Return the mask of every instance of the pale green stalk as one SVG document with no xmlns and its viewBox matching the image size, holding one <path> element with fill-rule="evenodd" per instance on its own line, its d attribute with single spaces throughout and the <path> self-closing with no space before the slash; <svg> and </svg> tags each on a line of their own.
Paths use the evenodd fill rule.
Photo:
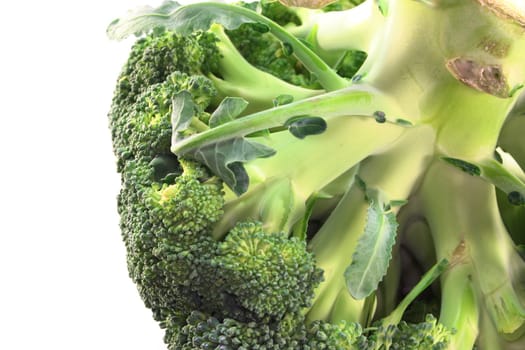
<svg viewBox="0 0 525 350">
<path fill-rule="evenodd" d="M 350 263 L 359 238 L 364 231 L 368 204 L 362 189 L 355 184 L 343 198 L 322 227 L 309 244 L 309 248 L 315 255 L 319 267 L 323 269 L 325 281 L 318 287 L 314 303 L 307 316 L 309 320 L 322 319 L 330 319 L 334 302 L 338 298 L 341 288 L 345 285 L 344 272 Z M 405 131 L 405 135 L 388 150 L 372 157 L 361 165 L 359 175 L 366 183 L 368 188 L 374 188 L 383 192 L 389 200 L 403 200 L 407 198 L 418 180 L 418 175 L 424 173 L 429 157 L 433 151 L 433 131 L 427 127 L 417 127 Z M 358 313 L 346 315 L 347 321 L 357 321 L 361 319 L 362 315 Z M 358 310 L 364 300 L 354 300 L 347 298 L 347 303 L 358 303 L 351 309 Z M 338 320 L 342 317 L 340 313 L 336 312 Z M 394 213 L 400 208 L 391 208 Z"/>
<path fill-rule="evenodd" d="M 470 266 L 467 272 L 470 288 L 477 294 L 491 317 L 499 332 L 511 338 L 520 335 L 525 325 L 525 309 L 522 297 L 515 291 L 513 278 L 524 275 L 525 269 L 525 262 L 519 257 L 501 220 L 497 206 L 494 187 L 480 179 L 467 174 L 438 160 L 428 172 L 423 183 L 421 195 L 425 215 L 431 227 L 438 258 L 445 257 L 454 252 L 459 244 L 463 246 L 463 263 Z M 442 293 L 450 293 L 455 288 L 442 285 Z M 444 303 L 452 302 L 453 297 L 444 295 L 442 299 Z M 443 303 L 443 312 L 454 312 L 452 308 Z"/>
</svg>

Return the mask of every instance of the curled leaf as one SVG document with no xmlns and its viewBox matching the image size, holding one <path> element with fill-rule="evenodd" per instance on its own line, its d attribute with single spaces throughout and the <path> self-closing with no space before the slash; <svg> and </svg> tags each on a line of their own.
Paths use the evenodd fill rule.
<svg viewBox="0 0 525 350">
<path fill-rule="evenodd" d="M 243 164 L 244 163 L 257 158 L 264 158 L 269 157 L 275 154 L 275 150 L 261 144 L 241 137 L 221 141 L 214 144 L 204 146 L 186 154 L 184 154 L 205 165 L 238 195 L 247 191 L 249 184 L 249 178 Z"/>
</svg>

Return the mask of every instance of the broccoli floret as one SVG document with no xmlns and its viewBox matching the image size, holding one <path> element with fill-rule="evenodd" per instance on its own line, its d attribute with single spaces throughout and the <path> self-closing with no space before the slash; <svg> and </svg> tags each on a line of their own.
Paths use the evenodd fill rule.
<svg viewBox="0 0 525 350">
<path fill-rule="evenodd" d="M 228 36 L 233 44 L 250 64 L 281 79 L 294 85 L 317 89 L 321 88 L 310 73 L 292 53 L 271 33 L 266 28 L 256 24 L 247 23 L 234 30 L 227 31 Z M 287 7 L 276 1 L 264 1 L 260 3 L 260 10 L 262 15 L 282 25 L 300 25 L 300 19 L 294 11 Z M 243 3 L 242 5 L 248 8 L 259 5 L 255 2 L 253 3 Z"/>
<path fill-rule="evenodd" d="M 348 323 L 344 320 L 337 323 L 333 323 L 317 320 L 307 326 L 305 341 L 301 348 L 305 350 L 325 349 L 327 350 L 350 349 L 362 349 L 357 346 L 363 341 L 362 333 L 362 329 L 359 323 Z"/>
<path fill-rule="evenodd" d="M 120 131 L 115 133 L 114 138 L 115 148 L 121 162 L 127 159 L 142 159 L 149 162 L 159 155 L 170 154 L 171 137 L 172 131 L 171 124 L 172 98 L 182 89 L 190 92 L 195 103 L 195 118 L 204 123 L 208 121 L 209 114 L 204 112 L 216 94 L 216 90 L 210 80 L 202 76 L 192 76 L 176 71 L 165 78 L 164 82 L 151 85 L 137 97 L 136 102 L 129 106 L 119 119 L 122 124 L 115 128 Z"/>
<path fill-rule="evenodd" d="M 170 350 L 201 349 L 222 349 L 226 350 L 243 349 L 279 349 L 288 350 L 297 349 L 299 342 L 291 335 L 283 332 L 278 323 L 270 324 L 251 322 L 242 322 L 229 318 L 222 320 L 207 315 L 199 312 L 194 312 L 188 317 L 188 321 L 179 334 L 171 339 L 168 347 Z"/>
<path fill-rule="evenodd" d="M 128 254 L 128 268 L 132 279 L 136 284 L 147 307 L 151 308 L 155 319 L 161 323 L 185 320 L 188 313 L 199 306 L 201 302 L 197 292 L 188 283 L 200 260 L 211 260 L 215 243 L 206 233 L 220 215 L 222 204 L 222 182 L 207 179 L 206 171 L 192 162 L 182 164 L 183 174 L 177 177 L 174 184 L 154 181 L 154 170 L 151 165 L 142 161 L 129 161 L 123 171 L 123 188 L 119 197 L 119 209 L 121 216 L 121 225 Z"/>
<path fill-rule="evenodd" d="M 321 271 L 317 268 L 312 254 L 307 253 L 304 241 L 293 238 L 289 238 L 279 233 L 264 233 L 261 223 L 241 222 L 233 228 L 219 245 L 217 258 L 210 263 L 216 265 L 220 274 L 220 282 L 224 291 L 235 297 L 235 302 L 251 312 L 259 319 L 269 318 L 274 319 L 281 319 L 285 314 L 298 312 L 309 306 L 314 295 L 314 289 L 321 280 Z"/>
<path fill-rule="evenodd" d="M 130 276 L 144 301 L 166 333 L 165 341 L 170 349 L 358 349 L 367 350 L 500 349 L 519 347 L 525 332 L 525 260 L 517 245 L 523 242 L 525 191 L 522 131 L 523 97 L 518 96 L 525 82 L 523 59 L 525 14 L 516 0 L 482 1 L 341 1 L 318 9 L 287 7 L 273 0 L 247 4 L 199 3 L 182 6 L 168 1 L 157 9 L 146 7 L 110 24 L 109 34 L 116 38 L 140 35 L 119 78 L 110 114 L 110 126 L 122 184 L 118 205 Z M 313 1 L 289 1 L 294 4 L 316 7 Z"/>
<path fill-rule="evenodd" d="M 250 64 L 285 81 L 295 85 L 313 89 L 320 89 L 321 87 L 298 60 L 291 53 L 286 51 L 286 47 L 269 32 L 262 32 L 255 26 L 250 24 L 246 24 L 237 29 L 227 33 L 235 46 Z"/>
<path fill-rule="evenodd" d="M 125 105 L 133 103 L 140 94 L 153 84 L 164 82 L 169 75 L 175 72 L 179 72 L 187 74 L 205 74 L 216 69 L 218 62 L 218 55 L 214 37 L 211 33 L 201 32 L 195 33 L 188 36 L 182 36 L 172 32 L 161 29 L 155 29 L 150 34 L 138 40 L 133 46 L 126 64 L 123 69 L 118 80 L 114 101 L 118 104 Z"/>
<path fill-rule="evenodd" d="M 431 314 L 427 314 L 424 322 L 417 323 L 413 324 L 402 321 L 397 325 L 388 325 L 387 327 L 381 326 L 377 329 L 367 338 L 362 337 L 358 343 L 359 349 L 368 350 L 390 349 L 393 350 L 439 350 L 448 349 L 450 339 L 453 335 L 454 331 L 446 328 L 442 325 L 438 323 L 437 319 Z"/>
</svg>

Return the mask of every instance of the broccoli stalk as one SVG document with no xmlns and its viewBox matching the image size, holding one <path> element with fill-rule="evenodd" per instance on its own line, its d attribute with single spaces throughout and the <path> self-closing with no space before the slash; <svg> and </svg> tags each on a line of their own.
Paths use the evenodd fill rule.
<svg viewBox="0 0 525 350">
<path fill-rule="evenodd" d="M 363 300 L 356 300 L 352 298 L 344 298 L 345 302 L 335 302 L 342 291 L 348 294 L 344 275 L 345 269 L 351 264 L 353 255 L 366 223 L 369 204 L 363 191 L 359 184 L 354 183 L 350 190 L 346 193 L 325 223 L 310 242 L 309 247 L 316 257 L 317 263 L 324 271 L 324 280 L 316 291 L 316 298 L 307 315 L 309 320 L 322 319 L 358 321 L 367 316 L 362 313 Z M 389 201 L 407 199 L 414 184 L 418 179 L 418 173 L 422 173 L 426 167 L 427 157 L 433 152 L 432 145 L 433 134 L 429 128 L 421 127 L 411 131 L 411 135 L 401 139 L 389 149 L 366 160 L 360 167 L 358 173 L 360 178 L 365 181 L 367 187 L 379 189 Z M 351 312 L 345 314 L 340 311 L 346 307 L 350 307 Z M 392 211 L 397 212 L 398 207 L 393 207 Z M 398 179 L 405 179 L 404 183 Z M 332 318 L 332 314 L 337 315 Z"/>
<path fill-rule="evenodd" d="M 450 339 L 454 332 L 440 324 L 433 315 L 426 315 L 425 321 L 417 324 L 412 324 L 402 321 L 402 317 L 409 305 L 445 271 L 449 264 L 448 260 L 442 259 L 423 275 L 421 279 L 407 295 L 401 300 L 396 308 L 387 316 L 378 321 L 376 325 L 364 330 L 371 333 L 365 344 L 360 344 L 363 349 L 377 350 L 395 348 L 416 348 L 418 349 L 441 348 L 449 345 Z"/>
<path fill-rule="evenodd" d="M 357 74 L 363 77 L 360 84 L 367 83 L 390 96 L 395 96 L 403 111 L 413 121 L 421 120 L 426 123 L 433 123 L 442 136 L 439 143 L 445 152 L 455 152 L 475 157 L 492 151 L 502 124 L 511 107 L 516 101 L 517 96 L 508 98 L 513 89 L 520 86 L 524 79 L 522 65 L 523 40 L 513 34 L 520 14 L 509 9 L 508 18 L 517 17 L 514 21 L 495 16 L 487 7 L 482 7 L 475 1 L 441 2 L 428 5 L 421 1 L 390 1 L 384 25 L 377 25 L 380 29 L 375 33 L 367 59 Z M 318 28 L 316 40 L 319 47 L 329 47 L 334 33 L 347 37 L 349 42 L 358 36 L 352 35 L 352 27 L 347 34 L 335 21 L 327 21 L 325 36 Z M 468 142 L 462 142 L 465 136 L 459 134 L 471 129 L 471 125 L 476 125 L 476 146 L 470 146 Z M 361 7 L 375 9 L 374 1 L 370 0 L 349 11 L 356 11 Z M 465 27 L 465 17 L 477 19 Z M 433 37 L 448 38 L 439 43 Z M 481 113 L 492 117 L 479 119 Z M 349 43 L 348 48 L 360 47 Z M 345 39 L 335 40 L 339 43 L 345 43 Z M 376 28 L 376 24 L 372 22 L 369 27 Z M 419 100 L 420 104 L 414 104 L 413 100 Z M 487 94 L 478 94 L 479 90 Z M 401 50 L 399 45 L 406 45 Z M 457 84 L 460 80 L 464 85 Z M 497 7 L 497 2 L 491 6 Z"/>
<path fill-rule="evenodd" d="M 510 338 L 519 337 L 523 332 L 525 324 L 525 308 L 522 303 L 519 288 L 515 283 L 520 283 L 518 277 L 525 273 L 525 264 L 507 233 L 498 211 L 494 188 L 485 182 L 439 161 L 431 167 L 424 180 L 421 196 L 425 214 L 431 227 L 438 258 L 451 254 L 459 243 L 464 246 L 463 259 L 460 264 L 465 264 L 466 271 L 459 277 L 450 277 L 456 281 L 452 284 L 461 286 L 467 283 L 467 287 L 460 287 L 455 294 L 463 296 L 462 290 L 470 288 L 475 298 L 479 298 L 482 306 L 486 308 L 499 333 Z M 446 283 L 447 277 L 445 274 L 443 290 L 444 309 L 442 315 L 457 314 L 458 307 L 467 303 L 456 305 L 453 297 L 446 298 L 447 293 L 454 294 L 454 287 Z M 445 325 L 453 327 L 458 326 L 444 321 Z M 459 283 L 458 279 L 470 282 Z M 447 319 L 455 319 L 447 315 Z M 449 301 L 452 306 L 446 306 Z M 467 328 L 462 326 L 462 330 Z"/>
<path fill-rule="evenodd" d="M 210 77 L 219 93 L 215 100 L 219 102 L 227 96 L 241 96 L 249 102 L 246 112 L 253 112 L 272 107 L 273 102 L 276 97 L 276 90 L 283 95 L 289 96 L 295 100 L 299 100 L 320 94 L 323 90 L 313 90 L 304 88 L 287 83 L 270 74 L 257 69 L 247 62 L 235 47 L 220 25 L 212 25 L 210 31 L 218 40 L 216 44 L 219 53 L 221 57 L 219 61 L 217 70 L 221 76 L 217 76 L 212 73 Z"/>
<path fill-rule="evenodd" d="M 292 33 L 309 41 L 315 48 L 316 53 L 320 54 L 321 56 L 335 52 L 340 53 L 350 50 L 357 50 L 367 52 L 371 50 L 376 30 L 385 24 L 385 16 L 382 15 L 377 5 L 374 1 L 366 1 L 358 6 L 346 10 L 325 12 L 321 11 L 314 12 L 310 11 L 306 12 L 298 11 L 298 15 L 301 19 L 301 25 L 293 27 L 286 28 Z"/>
<path fill-rule="evenodd" d="M 397 139 L 405 130 L 395 125 L 381 125 L 372 120 L 364 118 L 351 118 L 343 116 L 332 120 L 329 129 L 321 135 L 308 137 L 304 140 L 292 137 L 287 131 L 252 139 L 276 148 L 277 152 L 272 158 L 255 160 L 245 167 L 251 181 L 248 190 L 240 196 L 232 198 L 225 203 L 225 214 L 214 230 L 218 235 L 242 217 L 256 217 L 264 222 L 270 231 L 278 232 L 282 231 L 289 232 L 294 224 L 303 216 L 307 200 L 317 194 L 369 154 L 379 152 Z M 306 163 L 296 161 L 295 156 L 298 152 L 309 152 L 311 156 Z M 377 135 L 376 143 L 371 143 L 362 130 L 368 130 Z M 337 157 L 328 157 L 324 154 L 340 154 L 347 149 L 356 150 Z M 323 175 L 319 174 L 317 167 L 324 169 Z M 322 147 L 326 153 L 314 152 Z M 339 140 L 341 141 L 327 143 L 326 140 Z M 282 202 L 288 203 L 283 209 Z M 361 131 L 355 134 L 351 130 Z M 316 164 L 315 169 L 311 164 Z"/>
</svg>

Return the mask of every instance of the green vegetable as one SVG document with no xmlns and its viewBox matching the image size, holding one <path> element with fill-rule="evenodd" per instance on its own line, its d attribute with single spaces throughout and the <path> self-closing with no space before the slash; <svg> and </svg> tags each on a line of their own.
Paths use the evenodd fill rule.
<svg viewBox="0 0 525 350">
<path fill-rule="evenodd" d="M 129 271 L 146 306 L 166 332 L 165 341 L 169 349 L 349 349 L 379 350 L 398 349 L 519 349 L 525 342 L 525 167 L 525 93 L 525 7 L 519 0 L 397 0 L 335 1 L 320 10 L 318 1 L 292 1 L 309 8 L 289 7 L 275 1 L 264 0 L 259 3 L 198 3 L 182 6 L 168 0 L 158 8 L 142 7 L 111 23 L 107 33 L 114 40 L 139 35 L 118 79 L 109 118 L 118 170 L 122 175 L 122 190 L 117 200 Z"/>
</svg>

